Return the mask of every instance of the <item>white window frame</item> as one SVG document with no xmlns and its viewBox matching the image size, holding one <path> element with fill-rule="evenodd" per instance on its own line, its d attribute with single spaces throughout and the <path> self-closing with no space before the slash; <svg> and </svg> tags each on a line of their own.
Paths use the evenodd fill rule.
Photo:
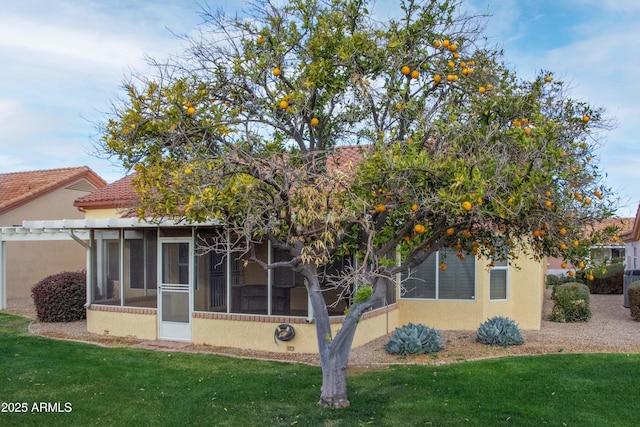
<svg viewBox="0 0 640 427">
<path fill-rule="evenodd" d="M 474 256 L 473 258 L 473 296 L 470 298 L 440 298 L 440 274 L 441 254 L 441 250 L 437 250 L 435 256 L 435 294 L 434 298 L 416 297 L 407 297 L 400 294 L 400 299 L 409 300 L 418 300 L 441 301 L 448 301 L 471 302 L 476 301 L 477 291 L 477 284 L 476 261 Z M 412 272 L 410 268 L 408 271 L 407 279 L 412 278 Z M 402 273 L 399 276 L 399 282 L 402 283 Z M 452 252 L 446 256 L 454 256 L 456 255 Z M 470 260 L 467 257 L 465 261 Z M 426 260 L 422 262 L 428 261 Z"/>
<path fill-rule="evenodd" d="M 509 292 L 510 288 L 509 283 L 509 261 L 507 258 L 504 262 L 504 265 L 496 265 L 494 259 L 494 265 L 491 266 L 489 270 L 489 301 L 505 301 L 509 299 Z M 491 298 L 491 273 L 494 271 L 505 271 L 505 298 Z"/>
</svg>

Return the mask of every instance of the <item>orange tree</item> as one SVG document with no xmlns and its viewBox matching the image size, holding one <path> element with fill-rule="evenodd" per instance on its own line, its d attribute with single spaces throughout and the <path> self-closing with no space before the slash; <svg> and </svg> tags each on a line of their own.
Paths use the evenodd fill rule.
<svg viewBox="0 0 640 427">
<path fill-rule="evenodd" d="M 559 255 L 579 266 L 591 242 L 603 236 L 586 236 L 584 227 L 613 213 L 608 190 L 602 186 L 595 153 L 604 123 L 601 111 L 567 97 L 565 85 L 543 72 L 531 82 L 520 79 L 502 62 L 499 53 L 478 45 L 483 17 L 458 14 L 459 2 L 400 0 L 397 17 L 382 21 L 370 12 L 364 0 L 293 0 L 256 6 L 247 16 L 231 17 L 204 9 L 200 36 L 190 38 L 188 50 L 167 62 L 154 62 L 156 76 L 134 76 L 125 85 L 126 97 L 102 126 L 103 149 L 137 172 L 135 187 L 140 196 L 139 216 L 197 221 L 217 220 L 221 228 L 219 250 L 231 248 L 269 269 L 286 266 L 303 275 L 313 311 L 323 377 L 320 404 L 334 408 L 347 406 L 346 369 L 350 349 L 360 315 L 381 301 L 396 274 L 424 261 L 435 250 L 452 247 L 459 257 L 476 256 L 490 260 Z M 350 301 L 341 330 L 332 334 L 320 276 Z M 267 241 L 290 255 L 288 260 L 269 263 L 255 256 L 255 247 Z M 345 257 L 354 260 L 338 273 L 323 275 L 329 265 Z"/>
</svg>

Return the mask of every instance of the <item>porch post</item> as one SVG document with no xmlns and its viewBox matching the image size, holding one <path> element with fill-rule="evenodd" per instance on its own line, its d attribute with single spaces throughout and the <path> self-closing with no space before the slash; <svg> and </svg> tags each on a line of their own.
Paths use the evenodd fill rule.
<svg viewBox="0 0 640 427">
<path fill-rule="evenodd" d="M 0 229 L 0 310 L 7 308 L 7 291 L 6 268 L 6 242 L 2 238 L 2 233 Z"/>
<path fill-rule="evenodd" d="M 93 229 L 89 229 L 89 243 L 86 249 L 86 307 L 89 307 L 93 299 L 93 284 L 92 280 L 93 276 L 92 255 L 94 248 L 93 243 Z"/>
</svg>

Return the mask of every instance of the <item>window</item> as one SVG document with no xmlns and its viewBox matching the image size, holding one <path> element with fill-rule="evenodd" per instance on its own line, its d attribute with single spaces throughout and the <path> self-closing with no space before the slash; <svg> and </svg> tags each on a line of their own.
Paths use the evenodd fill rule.
<svg viewBox="0 0 640 427">
<path fill-rule="evenodd" d="M 93 274 L 92 279 L 93 287 L 93 298 L 92 302 L 101 304 L 156 308 L 157 304 L 156 290 L 157 286 L 156 272 L 157 268 L 157 244 L 156 229 L 151 230 L 95 230 L 92 255 Z"/>
<path fill-rule="evenodd" d="M 453 250 L 445 249 L 432 254 L 421 264 L 402 274 L 402 281 L 405 292 L 402 298 L 409 299 L 450 299 L 471 300 L 475 299 L 475 257 L 458 258 Z M 438 268 L 442 264 L 446 264 L 446 269 Z"/>
<path fill-rule="evenodd" d="M 508 261 L 505 259 L 494 261 L 494 265 L 490 269 L 490 300 L 503 300 L 507 299 L 508 270 Z"/>
</svg>

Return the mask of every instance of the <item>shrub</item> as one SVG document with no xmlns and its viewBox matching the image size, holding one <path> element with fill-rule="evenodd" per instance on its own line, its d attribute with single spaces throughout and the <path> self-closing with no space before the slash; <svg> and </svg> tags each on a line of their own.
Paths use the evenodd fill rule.
<svg viewBox="0 0 640 427">
<path fill-rule="evenodd" d="M 494 346 L 496 345 L 505 347 L 513 345 L 521 345 L 524 343 L 524 339 L 521 334 L 519 327 L 512 319 L 501 316 L 496 316 L 481 324 L 477 331 L 477 341 Z"/>
<path fill-rule="evenodd" d="M 627 291 L 628 292 L 628 296 L 630 312 L 632 318 L 637 321 L 640 321 L 640 281 L 637 281 L 630 284 Z"/>
<path fill-rule="evenodd" d="M 578 281 L 585 283 L 589 288 L 591 294 L 623 294 L 623 282 L 624 268 L 622 264 L 613 264 L 605 266 L 596 267 L 593 272 L 594 280 L 587 280 L 586 276 L 590 274 L 583 271 L 578 272 L 577 276 L 580 280 Z"/>
<path fill-rule="evenodd" d="M 35 285 L 32 289 L 32 296 L 37 312 L 38 320 L 42 322 L 67 322 L 79 320 L 86 318 L 86 311 L 84 305 L 86 301 L 86 275 L 84 271 L 79 272 L 64 272 L 52 275 L 45 278 Z"/>
<path fill-rule="evenodd" d="M 444 346 L 441 340 L 439 331 L 421 324 L 415 325 L 411 323 L 400 328 L 396 328 L 388 343 L 385 345 L 385 349 L 388 353 L 401 355 L 433 353 L 442 350 Z"/>
<path fill-rule="evenodd" d="M 587 286 L 581 283 L 574 282 L 556 286 L 553 294 L 554 306 L 549 320 L 556 322 L 587 322 L 591 317 L 589 290 Z"/>
<path fill-rule="evenodd" d="M 558 284 L 559 283 L 559 279 L 558 276 L 551 274 L 550 274 L 546 276 L 546 286 L 548 287 L 552 287 Z"/>
</svg>

